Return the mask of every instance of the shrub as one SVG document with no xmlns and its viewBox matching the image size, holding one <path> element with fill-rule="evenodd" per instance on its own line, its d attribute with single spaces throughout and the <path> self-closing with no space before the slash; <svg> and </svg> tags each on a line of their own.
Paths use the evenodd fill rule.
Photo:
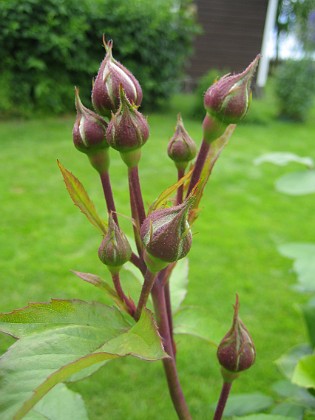
<svg viewBox="0 0 315 420">
<path fill-rule="evenodd" d="M 307 60 L 302 60 L 298 61 L 292 60 L 287 60 L 280 65 L 275 74 L 275 92 L 278 102 L 279 113 L 281 117 L 297 121 L 304 121 L 308 112 L 311 107 L 315 91 L 315 85 L 314 81 L 315 71 L 314 64 Z"/>
<path fill-rule="evenodd" d="M 100 59 L 105 54 L 101 41 L 103 33 L 114 40 L 114 57 L 124 62 L 140 81 L 147 101 L 146 105 L 154 106 L 169 96 L 179 83 L 185 62 L 192 48 L 192 40 L 197 28 L 191 6 L 191 0 L 182 0 L 175 11 L 172 0 L 155 1 L 147 0 L 136 0 L 132 2 L 128 0 L 83 0 L 79 2 L 75 0 L 23 0 L 10 0 L 0 3 L 0 86 L 10 79 L 9 89 L 5 89 L 6 98 L 0 101 L 0 112 L 7 115 L 28 115 L 35 109 L 47 112 L 59 113 L 70 109 L 73 102 L 73 85 L 83 85 L 83 81 L 92 74 L 96 75 Z M 85 101 L 89 98 L 91 92 L 80 92 Z"/>
</svg>

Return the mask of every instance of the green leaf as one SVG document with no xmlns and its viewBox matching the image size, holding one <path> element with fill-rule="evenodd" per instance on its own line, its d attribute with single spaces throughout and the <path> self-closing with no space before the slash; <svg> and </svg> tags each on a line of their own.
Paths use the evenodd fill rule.
<svg viewBox="0 0 315 420">
<path fill-rule="evenodd" d="M 188 258 L 183 258 L 176 263 L 176 265 L 172 271 L 169 281 L 170 283 L 170 290 L 172 306 L 172 312 L 175 313 L 178 311 L 187 294 L 188 281 L 189 265 Z"/>
<path fill-rule="evenodd" d="M 243 416 L 248 414 L 255 413 L 268 409 L 273 403 L 273 399 L 267 395 L 257 392 L 258 393 L 243 394 L 235 395 L 231 395 L 228 399 L 226 407 L 224 411 L 224 416 Z"/>
<path fill-rule="evenodd" d="M 297 404 L 299 407 L 303 407 L 308 409 L 310 408 L 315 409 L 315 398 L 305 389 L 287 380 L 277 381 L 274 385 L 273 383 L 272 389 L 281 397 L 287 399 L 291 403 Z"/>
<path fill-rule="evenodd" d="M 315 348 L 315 299 L 311 299 L 307 304 L 301 306 L 307 328 L 309 337 L 310 338 L 310 342 L 313 348 Z"/>
<path fill-rule="evenodd" d="M 291 380 L 296 366 L 300 359 L 306 355 L 312 354 L 312 350 L 310 346 L 306 344 L 302 344 L 294 347 L 284 354 L 275 362 L 281 372 L 287 379 Z"/>
<path fill-rule="evenodd" d="M 74 203 L 82 212 L 93 225 L 97 228 L 104 234 L 106 234 L 107 230 L 106 224 L 100 218 L 97 213 L 94 205 L 84 188 L 80 181 L 58 161 L 57 162 L 63 176 L 65 184 L 70 196 Z"/>
<path fill-rule="evenodd" d="M 304 357 L 300 359 L 293 373 L 292 382 L 302 387 L 315 389 L 315 353 Z"/>
<path fill-rule="evenodd" d="M 107 360 L 128 355 L 147 360 L 156 360 L 166 357 L 161 344 L 161 340 L 151 313 L 145 310 L 137 324 L 132 318 L 115 308 L 92 302 L 56 300 L 50 302 L 31 304 L 27 308 L 0 315 L 0 330 L 19 338 L 0 359 L 0 419 L 5 420 L 20 419 L 53 387 L 78 372 L 89 367 Z"/>
<path fill-rule="evenodd" d="M 300 291 L 306 291 L 310 292 L 315 291 L 315 243 L 288 243 L 282 245 L 278 248 L 279 252 L 284 256 L 294 259 L 294 263 L 293 268 L 296 273 L 298 277 L 299 284 L 296 288 Z"/>
<path fill-rule="evenodd" d="M 304 413 L 305 411 L 305 407 L 301 406 L 301 405 L 288 402 L 278 404 L 272 411 L 272 414 L 277 415 L 285 416 L 285 418 L 292 418 L 296 420 L 303 420 Z"/>
<path fill-rule="evenodd" d="M 315 170 L 306 170 L 304 171 L 299 171 L 290 173 L 283 176 L 279 178 L 276 182 L 276 189 L 281 192 L 291 195 L 303 195 L 313 193 L 315 193 Z"/>
<path fill-rule="evenodd" d="M 310 167 L 314 166 L 314 162 L 312 158 L 308 157 L 301 157 L 295 154 L 287 152 L 271 152 L 273 153 L 268 153 L 261 156 L 256 159 L 255 159 L 254 163 L 257 165 L 268 162 L 279 166 L 284 166 L 292 162 L 299 163 L 308 167 Z"/>
<path fill-rule="evenodd" d="M 224 331 L 222 330 L 222 326 L 219 321 L 217 321 L 210 317 L 208 313 L 202 309 L 197 307 L 183 307 L 175 314 L 174 319 L 174 334 L 182 334 L 194 336 L 204 340 L 213 345 L 217 345 L 221 340 L 224 335 Z"/>
<path fill-rule="evenodd" d="M 68 389 L 64 384 L 58 384 L 43 398 L 38 402 L 35 406 L 24 418 L 26 420 L 34 420 L 42 418 L 52 420 L 67 420 L 71 419 L 82 420 L 88 420 L 88 414 L 83 400 L 80 394 Z"/>
</svg>

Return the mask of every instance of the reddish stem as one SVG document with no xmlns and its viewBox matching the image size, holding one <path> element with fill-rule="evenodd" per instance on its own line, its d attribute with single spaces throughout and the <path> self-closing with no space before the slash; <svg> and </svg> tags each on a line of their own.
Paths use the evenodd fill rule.
<svg viewBox="0 0 315 420">
<path fill-rule="evenodd" d="M 156 274 L 151 272 L 147 269 L 144 279 L 144 281 L 138 303 L 134 317 L 137 320 L 139 320 L 141 315 L 142 311 L 146 305 L 148 299 L 153 286 L 154 282 L 156 278 Z"/>
<path fill-rule="evenodd" d="M 187 195 L 188 196 L 194 187 L 195 187 L 199 180 L 208 152 L 210 148 L 210 144 L 203 140 L 199 151 L 193 171 L 190 183 L 188 188 Z"/>
<path fill-rule="evenodd" d="M 113 273 L 112 276 L 113 283 L 118 296 L 119 296 L 120 300 L 125 303 L 126 306 L 130 315 L 133 316 L 134 316 L 136 309 L 134 302 L 125 295 L 121 286 L 119 274 L 117 273 Z"/>
<path fill-rule="evenodd" d="M 157 281 L 154 285 L 152 291 L 152 296 L 159 327 L 159 331 L 163 341 L 164 347 L 170 357 L 163 359 L 163 365 L 167 380 L 170 395 L 175 409 L 180 420 L 191 420 L 191 416 L 180 385 L 176 364 L 173 352 L 166 307 L 164 292 L 161 282 Z"/>
<path fill-rule="evenodd" d="M 130 195 L 133 195 L 134 205 L 136 209 L 136 219 L 140 227 L 143 222 L 145 218 L 145 212 L 142 195 L 141 190 L 139 177 L 138 170 L 138 166 L 134 166 L 132 167 L 128 167 L 128 175 Z"/>
<path fill-rule="evenodd" d="M 216 409 L 213 420 L 221 420 L 226 404 L 232 386 L 232 382 L 224 382 L 222 387 L 220 396 Z"/>
<path fill-rule="evenodd" d="M 118 221 L 115 205 L 112 191 L 109 174 L 108 171 L 103 171 L 105 172 L 100 173 L 100 177 L 103 189 L 105 199 L 107 207 L 108 213 L 112 213 L 113 218 L 118 227 L 119 226 Z"/>
</svg>

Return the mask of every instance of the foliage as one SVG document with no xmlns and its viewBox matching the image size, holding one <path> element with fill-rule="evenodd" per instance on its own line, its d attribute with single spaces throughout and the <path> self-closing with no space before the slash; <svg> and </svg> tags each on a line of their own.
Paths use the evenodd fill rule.
<svg viewBox="0 0 315 420">
<path fill-rule="evenodd" d="M 298 61 L 292 60 L 287 60 L 282 63 L 277 70 L 275 76 L 275 92 L 278 102 L 280 116 L 289 119 L 296 121 L 301 121 L 305 120 L 311 107 L 315 92 L 314 76 L 315 72 L 314 64 L 308 60 L 302 60 Z"/>
<path fill-rule="evenodd" d="M 11 0 L 0 2 L 0 87 L 4 86 L 0 102 L 0 111 L 7 116 L 21 115 L 28 116 L 39 110 L 46 112 L 61 113 L 73 108 L 73 85 L 82 86 L 87 79 L 96 74 L 102 54 L 101 39 L 103 33 L 114 40 L 117 59 L 124 60 L 125 65 L 137 74 L 147 99 L 146 104 L 151 106 L 156 105 L 163 99 L 168 98 L 180 80 L 184 63 L 192 48 L 192 38 L 198 31 L 190 0 L 178 1 L 176 9 L 170 0 L 160 2 L 147 0 L 138 0 L 134 2 L 111 0 L 78 1 L 48 0 L 44 2 L 38 0 Z M 84 99 L 88 99 L 89 91 L 81 92 Z"/>
</svg>

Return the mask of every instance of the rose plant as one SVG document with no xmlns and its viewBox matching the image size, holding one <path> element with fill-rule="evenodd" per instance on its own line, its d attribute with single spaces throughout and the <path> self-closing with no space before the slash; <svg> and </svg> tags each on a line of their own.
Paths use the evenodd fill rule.
<svg viewBox="0 0 315 420">
<path fill-rule="evenodd" d="M 193 243 L 192 227 L 198 217 L 199 204 L 215 163 L 234 131 L 237 123 L 243 119 L 249 109 L 251 94 L 250 85 L 259 60 L 259 56 L 240 74 L 226 75 L 209 88 L 204 95 L 205 115 L 203 123 L 203 139 L 198 152 L 195 143 L 186 130 L 182 118 L 178 114 L 175 132 L 169 143 L 167 153 L 174 163 L 177 171 L 177 182 L 161 193 L 147 210 L 144 205 L 138 167 L 143 147 L 149 138 L 150 130 L 147 120 L 139 110 L 142 99 L 141 86 L 132 73 L 112 57 L 113 42 L 104 40 L 105 56 L 93 84 L 92 93 L 93 111 L 81 103 L 79 89 L 75 88 L 75 103 L 77 114 L 72 133 L 74 146 L 85 155 L 99 176 L 108 212 L 106 221 L 99 215 L 80 181 L 58 161 L 70 197 L 88 219 L 101 233 L 103 237 L 97 252 L 101 263 L 105 265 L 112 279 L 112 285 L 92 273 L 74 272 L 78 277 L 88 282 L 113 299 L 113 306 L 107 306 L 101 303 L 76 300 L 54 299 L 46 303 L 32 303 L 24 308 L 0 315 L 0 331 L 18 339 L 0 359 L 0 418 L 6 420 L 39 414 L 38 408 L 41 401 L 51 389 L 55 399 L 65 395 L 63 383 L 70 379 L 82 379 L 90 375 L 110 360 L 128 356 L 150 361 L 162 361 L 171 399 L 179 419 L 191 420 L 191 415 L 181 387 L 177 369 L 170 284 L 177 262 L 187 256 Z M 218 347 L 217 354 L 223 377 L 223 385 L 214 416 L 215 420 L 221 419 L 233 381 L 255 362 L 255 348 L 250 335 L 239 316 L 239 299 L 237 295 L 232 326 Z M 110 149 L 118 150 L 127 172 L 134 245 L 121 229 L 110 177 Z M 132 264 L 143 279 L 140 295 L 135 299 L 127 294 L 121 281 L 123 275 L 122 268 L 127 261 Z M 154 312 L 146 307 L 151 296 Z M 195 164 L 191 162 L 197 153 Z"/>
</svg>

